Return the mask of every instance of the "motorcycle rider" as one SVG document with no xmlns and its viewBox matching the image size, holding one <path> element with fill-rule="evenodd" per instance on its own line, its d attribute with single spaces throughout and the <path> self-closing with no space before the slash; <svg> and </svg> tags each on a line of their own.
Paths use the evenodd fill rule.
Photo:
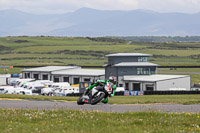
<svg viewBox="0 0 200 133">
<path fill-rule="evenodd" d="M 116 77 L 112 76 L 110 76 L 108 80 L 104 81 L 106 80 L 98 80 L 94 83 L 89 86 L 87 90 L 86 88 L 84 95 L 88 95 L 89 93 L 93 88 L 93 87 L 98 86 L 102 86 L 103 88 L 105 84 L 109 84 L 110 88 L 112 88 L 112 92 L 109 96 L 109 97 L 113 97 L 115 95 L 116 87 Z M 106 104 L 107 102 L 108 104 L 108 96 L 106 96 L 106 97 L 102 102 Z"/>
</svg>

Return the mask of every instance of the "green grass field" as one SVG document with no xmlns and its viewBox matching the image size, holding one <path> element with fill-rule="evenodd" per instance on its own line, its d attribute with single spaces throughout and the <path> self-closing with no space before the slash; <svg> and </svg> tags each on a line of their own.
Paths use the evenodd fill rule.
<svg viewBox="0 0 200 133">
<path fill-rule="evenodd" d="M 173 75 L 190 75 L 191 77 L 191 82 L 195 84 L 199 84 L 200 82 L 200 74 L 194 74 L 189 72 L 200 72 L 200 68 L 178 68 L 174 69 L 173 67 L 173 69 L 167 68 L 159 68 L 157 69 L 158 73 L 158 74 L 162 74 Z M 177 72 L 184 72 L 182 73 L 175 73 Z M 167 72 L 169 73 L 164 73 Z"/>
<path fill-rule="evenodd" d="M 37 66 L 56 65 L 60 65 L 75 64 L 83 66 L 101 66 L 107 63 L 107 59 L 105 55 L 112 53 L 122 52 L 141 53 L 153 54 L 153 57 L 149 58 L 149 62 L 155 63 L 160 65 L 169 66 L 188 66 L 192 65 L 199 66 L 200 62 L 200 43 L 196 42 L 167 43 L 137 42 L 133 42 L 117 40 L 113 40 L 107 41 L 99 39 L 100 40 L 92 40 L 87 38 L 73 37 L 0 37 L 0 66 L 11 66 L 9 65 L 18 66 Z M 0 73 L 19 73 L 25 68 L 4 69 L 0 67 Z M 190 74 L 193 83 L 200 83 L 200 74 Z M 179 69 L 175 71 L 196 72 L 200 72 L 200 69 Z M 168 71 L 163 69 L 162 69 L 162 71 Z"/>
<path fill-rule="evenodd" d="M 88 38 L 73 37 L 0 37 L 0 65 L 18 65 L 22 66 L 41 65 L 64 65 L 69 64 L 86 65 L 102 65 L 106 63 L 108 59 L 104 56 L 111 53 L 125 52 L 154 54 L 154 57 L 150 58 L 149 61 L 161 65 L 185 65 L 199 65 L 200 61 L 199 53 L 200 49 L 200 43 L 195 42 L 193 43 L 189 42 L 175 43 L 167 43 L 137 42 L 133 42 L 117 40 L 112 40 L 106 41 L 102 39 L 93 40 Z"/>
<path fill-rule="evenodd" d="M 200 114 L 186 113 L 170 113 L 148 112 L 143 112 L 111 113 L 95 112 L 64 110 L 54 110 L 50 111 L 46 110 L 28 110 L 6 109 L 0 109 L 0 129 L 1 133 L 15 132 L 16 133 L 34 133 L 45 132 L 52 133 L 57 132 L 78 133 L 94 133 L 109 132 L 126 133 L 130 132 L 141 133 L 158 133 L 187 132 L 200 132 Z"/>
<path fill-rule="evenodd" d="M 174 72 L 200 72 L 200 68 L 158 68 L 157 71 L 161 71 Z"/>
<path fill-rule="evenodd" d="M 200 104 L 200 95 L 145 95 L 141 96 L 115 96 L 111 98 L 109 98 L 109 103 L 112 104 L 147 104 L 162 103 L 166 103 L 183 104 Z M 69 101 L 77 101 L 78 97 L 60 97 L 42 96 L 33 96 L 19 95 L 1 94 L 0 93 L 0 98 L 17 99 L 27 99 L 52 100 Z"/>
</svg>

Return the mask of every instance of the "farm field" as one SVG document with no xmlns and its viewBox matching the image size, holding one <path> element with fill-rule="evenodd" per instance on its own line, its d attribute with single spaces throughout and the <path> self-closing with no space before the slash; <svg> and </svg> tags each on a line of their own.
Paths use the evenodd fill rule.
<svg viewBox="0 0 200 133">
<path fill-rule="evenodd" d="M 115 113 L 110 113 L 104 112 L 106 113 L 95 111 L 84 111 L 62 110 L 32 110 L 10 109 L 0 109 L 0 127 L 1 133 L 14 132 L 18 133 L 18 132 L 22 133 L 31 132 L 47 132 L 51 133 L 56 132 L 68 132 L 72 133 L 79 132 L 87 132 L 91 133 L 96 132 L 96 133 L 105 132 L 122 132 L 126 133 L 129 132 L 133 132 L 142 133 L 146 132 L 153 133 L 157 133 L 164 132 L 162 133 L 177 132 L 199 132 L 200 130 L 199 126 L 200 114 L 188 113 L 173 113 L 151 112 L 137 112 Z"/>
<path fill-rule="evenodd" d="M 142 96 L 115 96 L 111 98 L 109 98 L 109 103 L 112 104 L 147 104 L 162 103 L 166 103 L 183 104 L 200 104 L 199 95 L 146 95 Z M 60 97 L 42 96 L 33 96 L 19 95 L 1 94 L 0 95 L 0 100 L 1 98 L 6 99 L 27 99 L 44 100 L 50 100 L 67 101 L 77 101 L 78 97 Z"/>
<path fill-rule="evenodd" d="M 161 71 L 172 72 L 200 72 L 200 68 L 158 68 L 157 71 Z"/>
<path fill-rule="evenodd" d="M 174 69 L 166 68 L 158 68 L 157 70 L 158 74 L 162 74 L 173 75 L 190 75 L 191 77 L 192 84 L 193 83 L 198 84 L 200 83 L 200 68 L 172 68 Z M 178 73 L 178 72 L 182 72 L 183 73 Z"/>
<path fill-rule="evenodd" d="M 193 43 L 189 42 L 185 42 L 177 43 L 179 42 L 169 43 L 163 43 L 141 42 L 134 42 L 116 39 L 104 38 L 96 38 L 64 37 L 0 37 L 0 65 L 26 66 L 57 65 L 75 64 L 85 66 L 100 66 L 107 63 L 107 59 L 105 55 L 119 52 L 144 53 L 154 55 L 148 61 L 162 65 L 168 66 L 170 65 L 175 66 L 179 65 L 180 66 L 196 65 L 198 66 L 200 62 L 200 43 L 196 42 Z"/>
</svg>

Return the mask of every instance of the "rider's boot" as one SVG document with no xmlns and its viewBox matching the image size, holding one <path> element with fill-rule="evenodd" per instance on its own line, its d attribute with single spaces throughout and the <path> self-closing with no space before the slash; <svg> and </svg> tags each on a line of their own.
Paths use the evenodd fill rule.
<svg viewBox="0 0 200 133">
<path fill-rule="evenodd" d="M 107 104 L 108 102 L 108 98 L 105 98 L 102 102 L 102 103 Z"/>
</svg>

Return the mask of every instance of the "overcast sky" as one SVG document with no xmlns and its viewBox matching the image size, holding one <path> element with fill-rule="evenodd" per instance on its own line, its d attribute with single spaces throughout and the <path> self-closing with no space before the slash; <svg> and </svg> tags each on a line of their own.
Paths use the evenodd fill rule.
<svg viewBox="0 0 200 133">
<path fill-rule="evenodd" d="M 146 9 L 155 11 L 160 12 L 176 12 L 191 13 L 195 13 L 200 12 L 200 0 L 0 0 L 0 10 L 9 9 L 16 9 L 32 13 L 39 14 L 64 13 L 74 11 L 80 8 L 85 7 L 96 9 L 105 10 L 129 10 L 142 9 Z"/>
</svg>

